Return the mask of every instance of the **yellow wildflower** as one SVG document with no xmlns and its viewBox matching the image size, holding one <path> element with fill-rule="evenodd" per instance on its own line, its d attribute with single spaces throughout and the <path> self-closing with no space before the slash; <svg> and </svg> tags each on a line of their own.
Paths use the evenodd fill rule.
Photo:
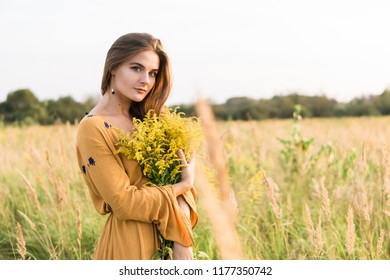
<svg viewBox="0 0 390 280">
<path fill-rule="evenodd" d="M 127 157 L 135 160 L 141 165 L 144 175 L 149 178 L 150 182 L 159 186 L 176 183 L 181 180 L 181 163 L 177 153 L 179 149 L 183 149 L 186 159 L 189 160 L 194 151 L 200 146 L 201 138 L 201 127 L 199 121 L 196 117 L 185 117 L 184 112 L 177 112 L 177 108 L 173 110 L 168 110 L 159 116 L 155 114 L 152 110 L 148 112 L 143 120 L 133 119 L 134 127 L 134 131 L 132 134 L 123 132 L 120 136 L 118 145 L 119 145 L 118 153 L 122 153 Z"/>
</svg>

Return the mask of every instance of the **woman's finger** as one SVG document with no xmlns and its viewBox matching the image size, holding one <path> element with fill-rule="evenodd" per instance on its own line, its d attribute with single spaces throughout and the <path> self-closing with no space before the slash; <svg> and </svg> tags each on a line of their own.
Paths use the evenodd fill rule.
<svg viewBox="0 0 390 280">
<path fill-rule="evenodd" d="M 184 153 L 182 149 L 179 149 L 178 154 L 178 155 L 181 160 L 181 164 L 184 166 L 188 166 L 188 164 L 185 157 Z"/>
</svg>

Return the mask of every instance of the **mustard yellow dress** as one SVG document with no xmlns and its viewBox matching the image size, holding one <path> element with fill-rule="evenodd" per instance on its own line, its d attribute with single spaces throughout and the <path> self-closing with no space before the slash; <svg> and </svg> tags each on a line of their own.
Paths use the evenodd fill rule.
<svg viewBox="0 0 390 280">
<path fill-rule="evenodd" d="M 144 185 L 149 181 L 143 176 L 140 165 L 136 161 L 128 159 L 121 154 L 114 154 L 119 135 L 119 129 L 115 128 L 103 117 L 99 115 L 88 115 L 83 118 L 79 125 L 76 141 L 76 150 L 78 163 L 88 187 L 93 204 L 98 213 L 102 215 L 109 214 L 108 218 L 95 248 L 94 258 L 110 260 L 128 259 L 145 260 L 150 259 L 158 249 L 159 244 L 158 235 L 158 230 L 165 239 L 174 241 L 186 247 L 194 245 L 192 233 L 192 228 L 196 225 L 198 218 L 195 205 L 196 193 L 193 187 L 183 195 L 190 208 L 190 219 L 183 213 L 178 204 L 171 185 L 161 187 Z"/>
</svg>

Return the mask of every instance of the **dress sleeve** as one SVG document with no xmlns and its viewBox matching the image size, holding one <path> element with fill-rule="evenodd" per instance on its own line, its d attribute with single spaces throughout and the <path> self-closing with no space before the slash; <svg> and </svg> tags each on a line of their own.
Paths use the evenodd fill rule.
<svg viewBox="0 0 390 280">
<path fill-rule="evenodd" d="M 182 195 L 185 200 L 189 206 L 190 208 L 190 217 L 191 228 L 194 228 L 196 225 L 198 221 L 198 217 L 196 205 L 196 201 L 197 195 L 194 187 L 191 188 L 191 189 L 186 192 Z"/>
<path fill-rule="evenodd" d="M 79 164 L 89 188 L 96 208 L 96 199 L 100 197 L 108 205 L 115 217 L 121 220 L 135 220 L 137 221 L 156 224 L 160 232 L 166 239 L 174 241 L 186 246 L 191 246 L 194 244 L 189 220 L 179 207 L 171 185 L 160 187 L 155 186 L 140 188 L 130 183 L 129 175 L 125 171 L 118 155 L 114 155 L 115 147 L 112 137 L 112 132 L 108 131 L 113 128 L 97 118 L 88 118 L 80 122 L 78 133 L 76 140 L 76 151 Z"/>
</svg>

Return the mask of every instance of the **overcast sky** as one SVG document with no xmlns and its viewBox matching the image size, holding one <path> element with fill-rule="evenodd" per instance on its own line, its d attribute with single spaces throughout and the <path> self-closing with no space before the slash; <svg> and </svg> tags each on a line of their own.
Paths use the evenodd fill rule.
<svg viewBox="0 0 390 280">
<path fill-rule="evenodd" d="M 57 98 L 71 94 L 78 102 L 91 95 L 98 96 L 104 61 L 108 49 L 119 36 L 131 32 L 148 32 L 161 39 L 172 61 L 174 85 L 168 104 L 191 103 L 196 100 L 197 93 L 218 103 L 225 102 L 229 97 L 246 96 L 258 99 L 296 91 L 310 95 L 325 94 L 340 101 L 348 101 L 354 97 L 370 94 L 379 94 L 386 88 L 390 88 L 390 1 L 384 0 L 329 0 L 325 1 L 305 0 L 195 0 L 189 1 L 181 0 L 96 0 L 92 1 L 80 0 L 55 1 L 51 0 L 0 0 L 0 102 L 5 100 L 8 93 L 19 88 L 30 88 L 40 100 Z"/>
</svg>

